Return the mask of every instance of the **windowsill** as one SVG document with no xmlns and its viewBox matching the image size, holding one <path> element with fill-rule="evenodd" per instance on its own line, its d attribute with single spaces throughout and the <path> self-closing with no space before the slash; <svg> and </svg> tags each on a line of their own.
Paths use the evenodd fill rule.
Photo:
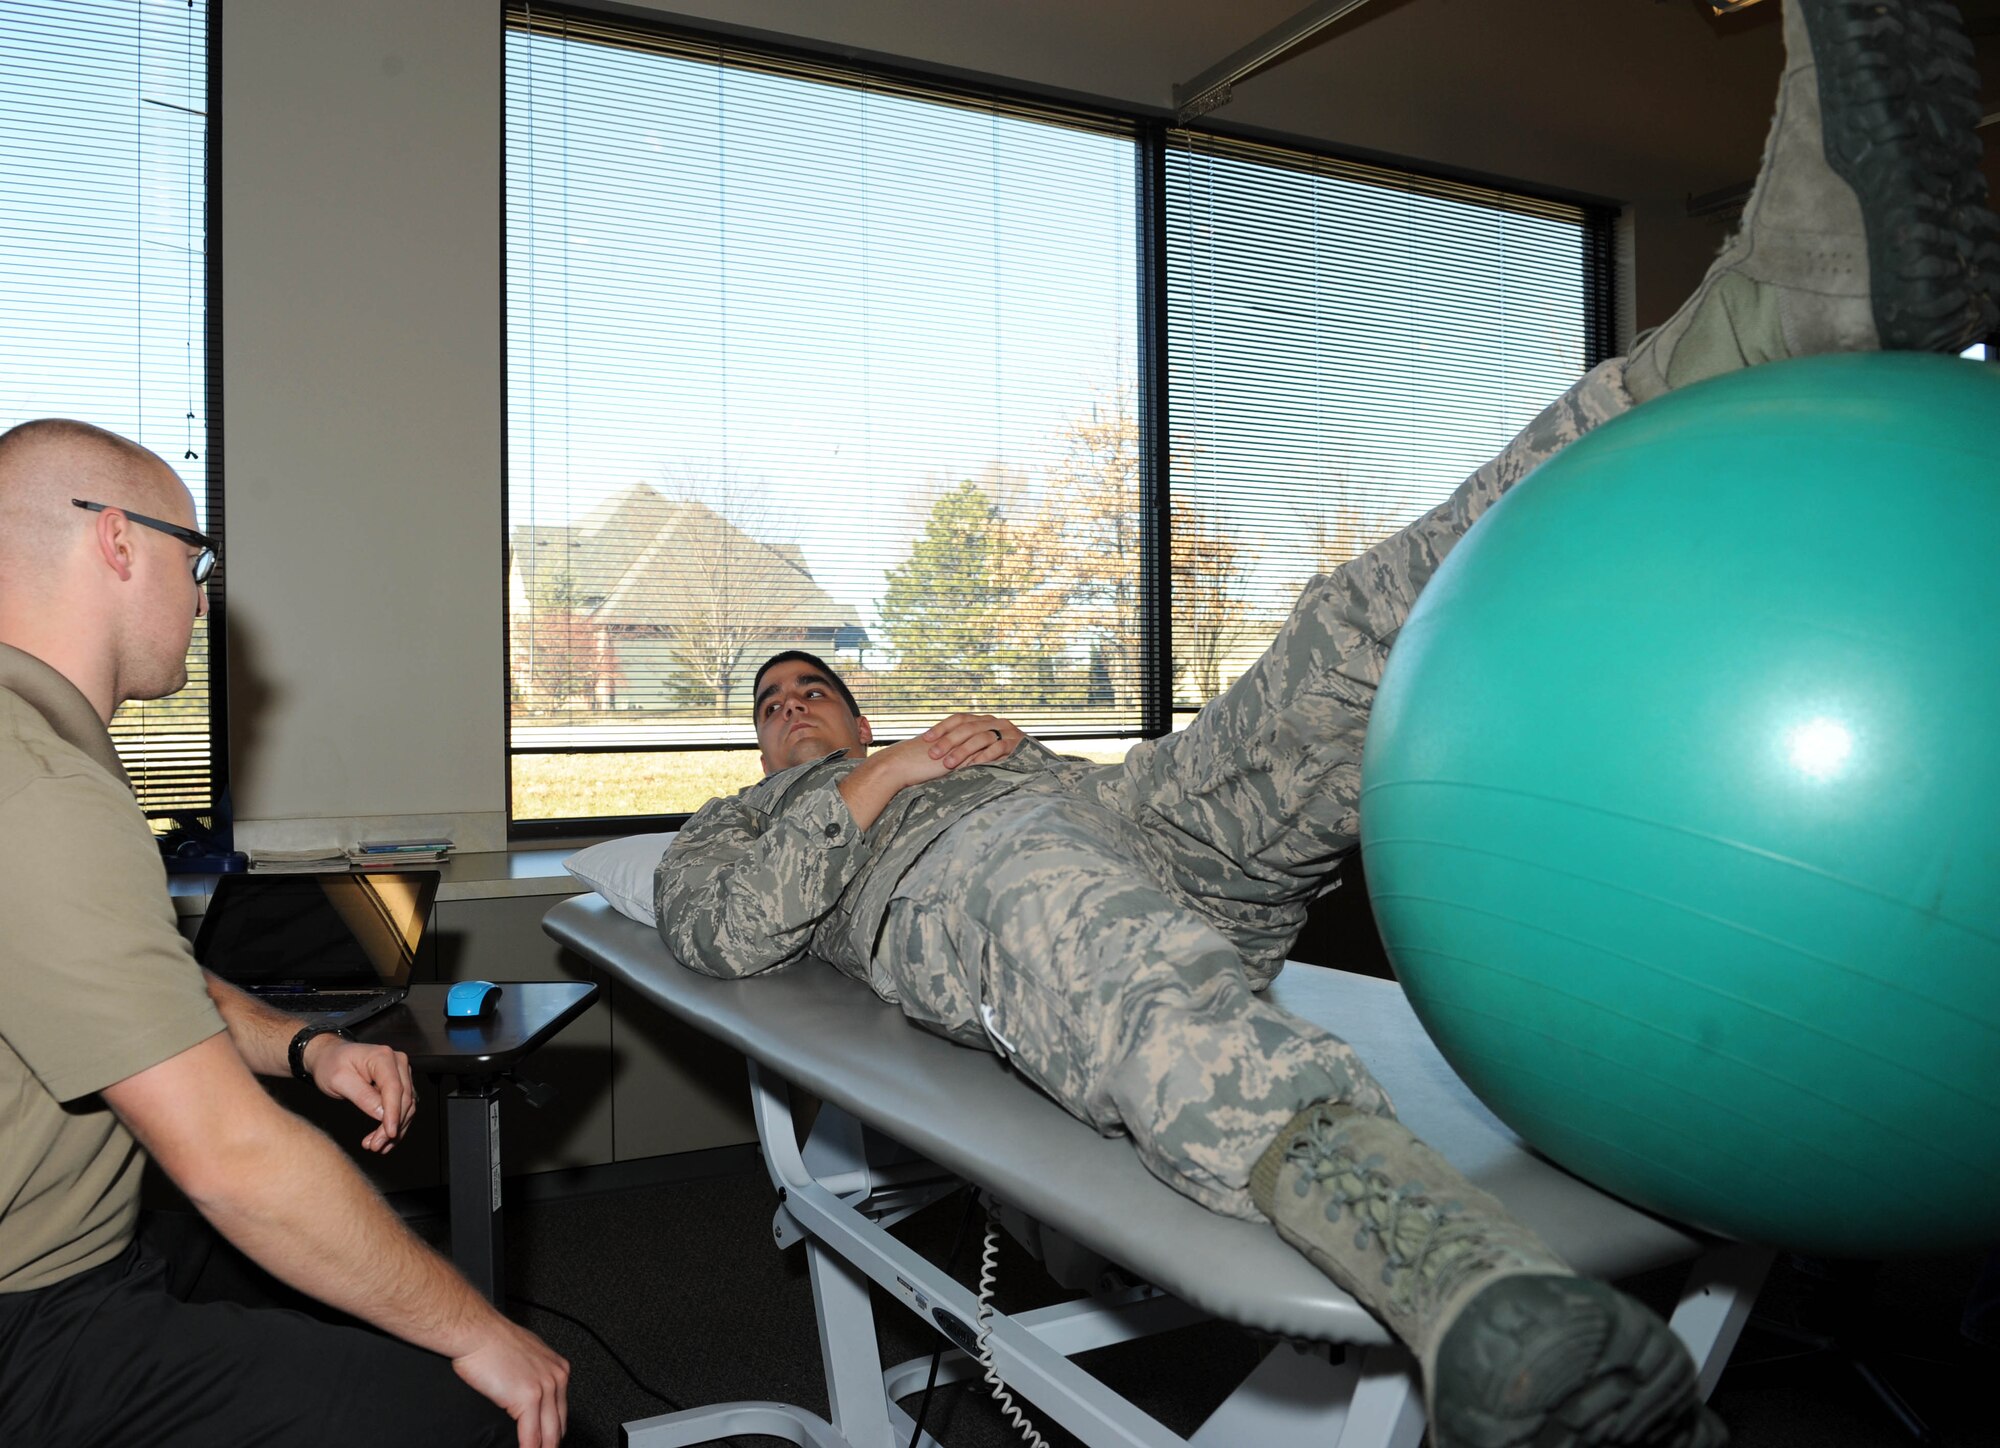
<svg viewBox="0 0 2000 1448">
<path fill-rule="evenodd" d="M 562 861 L 582 846 L 570 845 L 559 848 L 539 848 L 452 855 L 440 866 L 442 877 L 436 899 L 441 903 L 517 897 L 562 897 L 586 892 L 586 888 L 563 868 Z M 168 888 L 178 917 L 201 916 L 217 876 L 211 875 L 169 875 Z"/>
</svg>

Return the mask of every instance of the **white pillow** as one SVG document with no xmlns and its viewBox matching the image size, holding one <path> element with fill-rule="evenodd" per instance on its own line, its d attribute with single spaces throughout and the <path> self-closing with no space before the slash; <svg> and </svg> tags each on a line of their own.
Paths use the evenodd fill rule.
<svg viewBox="0 0 2000 1448">
<path fill-rule="evenodd" d="M 600 894 L 619 913 L 646 924 L 655 926 L 654 881 L 656 867 L 677 832 L 670 831 L 612 839 L 586 848 L 565 859 L 564 866 L 574 877 Z"/>
</svg>

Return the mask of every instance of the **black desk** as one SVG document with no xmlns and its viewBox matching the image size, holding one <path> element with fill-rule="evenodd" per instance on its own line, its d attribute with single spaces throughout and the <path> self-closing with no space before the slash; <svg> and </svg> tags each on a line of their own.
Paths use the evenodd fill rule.
<svg viewBox="0 0 2000 1448">
<path fill-rule="evenodd" d="M 497 1305 L 502 1299 L 501 1170 L 498 1100 L 504 1074 L 583 1012 L 601 993 L 598 983 L 502 983 L 496 1012 L 480 1020 L 451 1020 L 443 1013 L 448 984 L 413 984 L 405 1002 L 361 1024 L 355 1034 L 371 1043 L 385 1044 L 406 1053 L 414 1070 L 452 1077 L 445 1104 L 452 1257 L 471 1283 Z"/>
</svg>

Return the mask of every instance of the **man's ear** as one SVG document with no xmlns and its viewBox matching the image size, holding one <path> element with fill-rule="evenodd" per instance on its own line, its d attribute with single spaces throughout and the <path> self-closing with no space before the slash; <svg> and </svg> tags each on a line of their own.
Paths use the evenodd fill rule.
<svg viewBox="0 0 2000 1448">
<path fill-rule="evenodd" d="M 107 511 L 100 511 L 95 514 L 94 540 L 104 561 L 117 575 L 121 581 L 130 581 L 132 574 L 134 526 L 121 515 Z"/>
<path fill-rule="evenodd" d="M 872 727 L 865 715 L 860 715 L 856 717 L 857 732 L 860 742 L 864 749 L 872 745 L 873 739 Z"/>
</svg>

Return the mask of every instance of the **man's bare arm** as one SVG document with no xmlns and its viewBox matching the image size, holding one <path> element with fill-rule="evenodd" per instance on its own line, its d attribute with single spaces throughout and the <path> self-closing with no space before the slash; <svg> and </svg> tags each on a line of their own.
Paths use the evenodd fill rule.
<svg viewBox="0 0 2000 1448">
<path fill-rule="evenodd" d="M 936 778 L 968 764 L 989 763 L 1010 756 L 1025 735 L 1009 721 L 996 716 L 956 713 L 946 717 L 919 736 L 872 751 L 862 764 L 841 779 L 838 788 L 860 830 L 868 830 L 898 792 L 907 787 Z"/>
<path fill-rule="evenodd" d="M 462 1379 L 515 1417 L 520 1448 L 554 1448 L 565 1428 L 568 1362 L 497 1312 L 448 1263 L 411 1234 L 343 1155 L 321 1133 L 274 1103 L 256 1083 L 231 1041 L 216 1036 L 103 1090 L 102 1095 L 134 1135 L 209 1221 L 237 1247 L 288 1284 L 404 1340 L 449 1357 Z"/>
<path fill-rule="evenodd" d="M 343 1041 L 329 1033 L 312 1039 L 304 1049 L 303 1065 L 317 1087 L 328 1096 L 349 1101 L 378 1124 L 361 1142 L 363 1149 L 386 1154 L 405 1131 L 415 1111 L 416 1094 L 407 1056 L 386 1046 Z M 289 1076 L 289 1044 L 303 1023 L 204 971 L 207 990 L 227 1028 L 232 1044 L 251 1070 L 262 1075 Z"/>
</svg>

